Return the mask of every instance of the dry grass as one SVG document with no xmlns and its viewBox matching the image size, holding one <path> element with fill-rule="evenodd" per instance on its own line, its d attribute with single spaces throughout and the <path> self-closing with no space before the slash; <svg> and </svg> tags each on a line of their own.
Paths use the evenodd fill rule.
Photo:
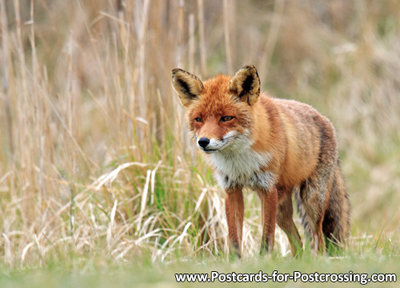
<svg viewBox="0 0 400 288">
<path fill-rule="evenodd" d="M 71 259 L 95 259 L 101 263 L 128 262 L 138 255 L 168 262 L 187 257 L 208 256 L 217 258 L 227 251 L 223 193 L 216 185 L 200 154 L 193 148 L 185 127 L 182 108 L 170 86 L 170 69 L 179 66 L 206 77 L 222 72 L 229 73 L 250 62 L 258 67 L 265 88 L 278 97 L 297 99 L 312 104 L 333 120 L 339 133 L 342 163 L 353 208 L 353 238 L 349 247 L 367 252 L 373 248 L 399 255 L 400 191 L 400 77 L 399 2 L 395 1 L 265 1 L 104 1 L 89 0 L 60 1 L 1 0 L 1 17 L 0 164 L 0 262 L 12 267 L 40 266 Z M 253 193 L 246 193 L 246 214 L 244 249 L 248 258 L 258 252 L 260 208 Z M 277 249 L 283 255 L 287 254 L 286 238 L 278 232 Z"/>
</svg>

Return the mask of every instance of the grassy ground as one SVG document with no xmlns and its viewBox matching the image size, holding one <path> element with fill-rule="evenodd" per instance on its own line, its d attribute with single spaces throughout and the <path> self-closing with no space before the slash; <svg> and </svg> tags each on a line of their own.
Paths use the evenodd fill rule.
<svg viewBox="0 0 400 288">
<path fill-rule="evenodd" d="M 112 287 L 174 287 L 201 286 L 211 287 L 217 285 L 231 285 L 239 287 L 245 285 L 241 282 L 224 284 L 217 279 L 212 283 L 176 283 L 175 273 L 207 273 L 211 276 L 212 270 L 221 273 L 257 273 L 262 272 L 271 275 L 275 270 L 280 273 L 293 275 L 294 271 L 312 274 L 316 272 L 321 273 L 364 274 L 368 272 L 368 278 L 374 273 L 395 273 L 398 278 L 399 264 L 399 256 L 393 257 L 374 252 L 363 253 L 354 255 L 347 254 L 344 258 L 312 257 L 303 257 L 302 259 L 284 258 L 278 256 L 262 258 L 258 256 L 247 259 L 227 262 L 222 259 L 211 259 L 199 257 L 193 258 L 183 258 L 173 263 L 152 263 L 147 259 L 139 259 L 129 264 L 124 264 L 99 266 L 94 259 L 75 260 L 67 263 L 50 265 L 44 269 L 25 269 L 21 271 L 15 269 L 2 271 L 0 278 L 1 287 Z M 295 284 L 291 279 L 287 282 L 274 282 L 270 280 L 266 283 L 255 283 L 245 284 L 250 287 L 270 285 L 274 287 L 285 287 L 295 285 L 301 287 L 327 286 L 332 287 L 353 287 L 357 286 L 374 287 L 398 287 L 398 282 L 391 282 L 377 283 L 371 282 L 367 283 L 355 280 L 348 283 L 317 282 L 309 283 L 298 280 Z"/>
<path fill-rule="evenodd" d="M 146 285 L 175 285 L 174 271 L 266 271 L 333 271 L 388 272 L 399 271 L 400 239 L 400 176 L 400 77 L 399 2 L 395 1 L 279 1 L 129 1 L 87 0 L 61 1 L 0 0 L 1 15 L 0 164 L 0 287 L 19 286 L 127 286 L 136 281 Z M 290 258 L 286 239 L 281 231 L 277 231 L 274 257 L 262 259 L 257 256 L 260 243 L 260 207 L 255 194 L 250 191 L 245 192 L 244 260 L 229 262 L 228 255 L 227 230 L 224 213 L 223 191 L 217 187 L 210 170 L 188 137 L 182 108 L 170 85 L 170 69 L 181 66 L 205 79 L 218 73 L 232 73 L 245 64 L 257 65 L 264 90 L 277 97 L 300 100 L 312 105 L 332 120 L 338 132 L 341 162 L 352 206 L 352 229 L 348 247 L 343 257 L 335 258 L 306 256 L 299 260 Z"/>
</svg>

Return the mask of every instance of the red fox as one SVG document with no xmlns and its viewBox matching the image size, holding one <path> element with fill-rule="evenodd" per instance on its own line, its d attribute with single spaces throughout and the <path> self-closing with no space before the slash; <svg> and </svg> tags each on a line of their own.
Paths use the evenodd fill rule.
<svg viewBox="0 0 400 288">
<path fill-rule="evenodd" d="M 218 182 L 226 191 L 225 207 L 231 246 L 240 258 L 244 208 L 242 189 L 247 186 L 256 191 L 261 201 L 262 209 L 262 238 L 261 253 L 273 250 L 275 227 L 276 223 L 287 234 L 293 255 L 299 255 L 302 250 L 302 241 L 293 219 L 292 195 L 295 194 L 298 210 L 310 241 L 313 252 L 324 252 L 329 242 L 337 246 L 345 242 L 349 230 L 350 206 L 339 164 L 335 131 L 330 121 L 310 106 L 296 101 L 273 98 L 260 92 L 260 80 L 255 66 L 244 66 L 233 77 L 219 75 L 204 82 L 190 73 L 178 68 L 172 70 L 172 83 L 182 103 L 186 108 L 187 122 L 199 148 L 206 153 L 215 171 L 215 176 Z"/>
</svg>

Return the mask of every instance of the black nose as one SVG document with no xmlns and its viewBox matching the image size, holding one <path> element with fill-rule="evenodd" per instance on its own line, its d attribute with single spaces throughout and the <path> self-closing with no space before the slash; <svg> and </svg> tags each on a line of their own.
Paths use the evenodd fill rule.
<svg viewBox="0 0 400 288">
<path fill-rule="evenodd" d="M 207 146 L 210 142 L 210 140 L 208 138 L 204 137 L 203 137 L 198 140 L 198 144 L 203 148 L 207 147 Z"/>
</svg>

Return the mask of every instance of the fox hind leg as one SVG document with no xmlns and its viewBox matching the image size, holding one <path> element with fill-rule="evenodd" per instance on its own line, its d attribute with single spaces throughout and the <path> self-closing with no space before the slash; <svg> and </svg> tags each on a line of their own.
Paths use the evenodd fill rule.
<svg viewBox="0 0 400 288">
<path fill-rule="evenodd" d="M 279 200 L 278 201 L 277 222 L 278 226 L 284 231 L 288 238 L 290 244 L 291 252 L 293 256 L 300 256 L 302 252 L 302 242 L 297 228 L 293 220 L 292 192 L 289 190 L 281 188 L 278 188 L 278 195 Z"/>
<path fill-rule="evenodd" d="M 296 190 L 295 196 L 297 201 L 298 209 L 301 218 L 307 235 L 311 243 L 311 248 L 314 253 L 318 252 L 323 253 L 325 252 L 325 243 L 323 231 L 323 222 L 325 214 L 329 204 L 329 182 L 332 181 L 331 173 L 318 173 L 318 169 L 316 173 L 301 184 L 299 189 Z"/>
</svg>

